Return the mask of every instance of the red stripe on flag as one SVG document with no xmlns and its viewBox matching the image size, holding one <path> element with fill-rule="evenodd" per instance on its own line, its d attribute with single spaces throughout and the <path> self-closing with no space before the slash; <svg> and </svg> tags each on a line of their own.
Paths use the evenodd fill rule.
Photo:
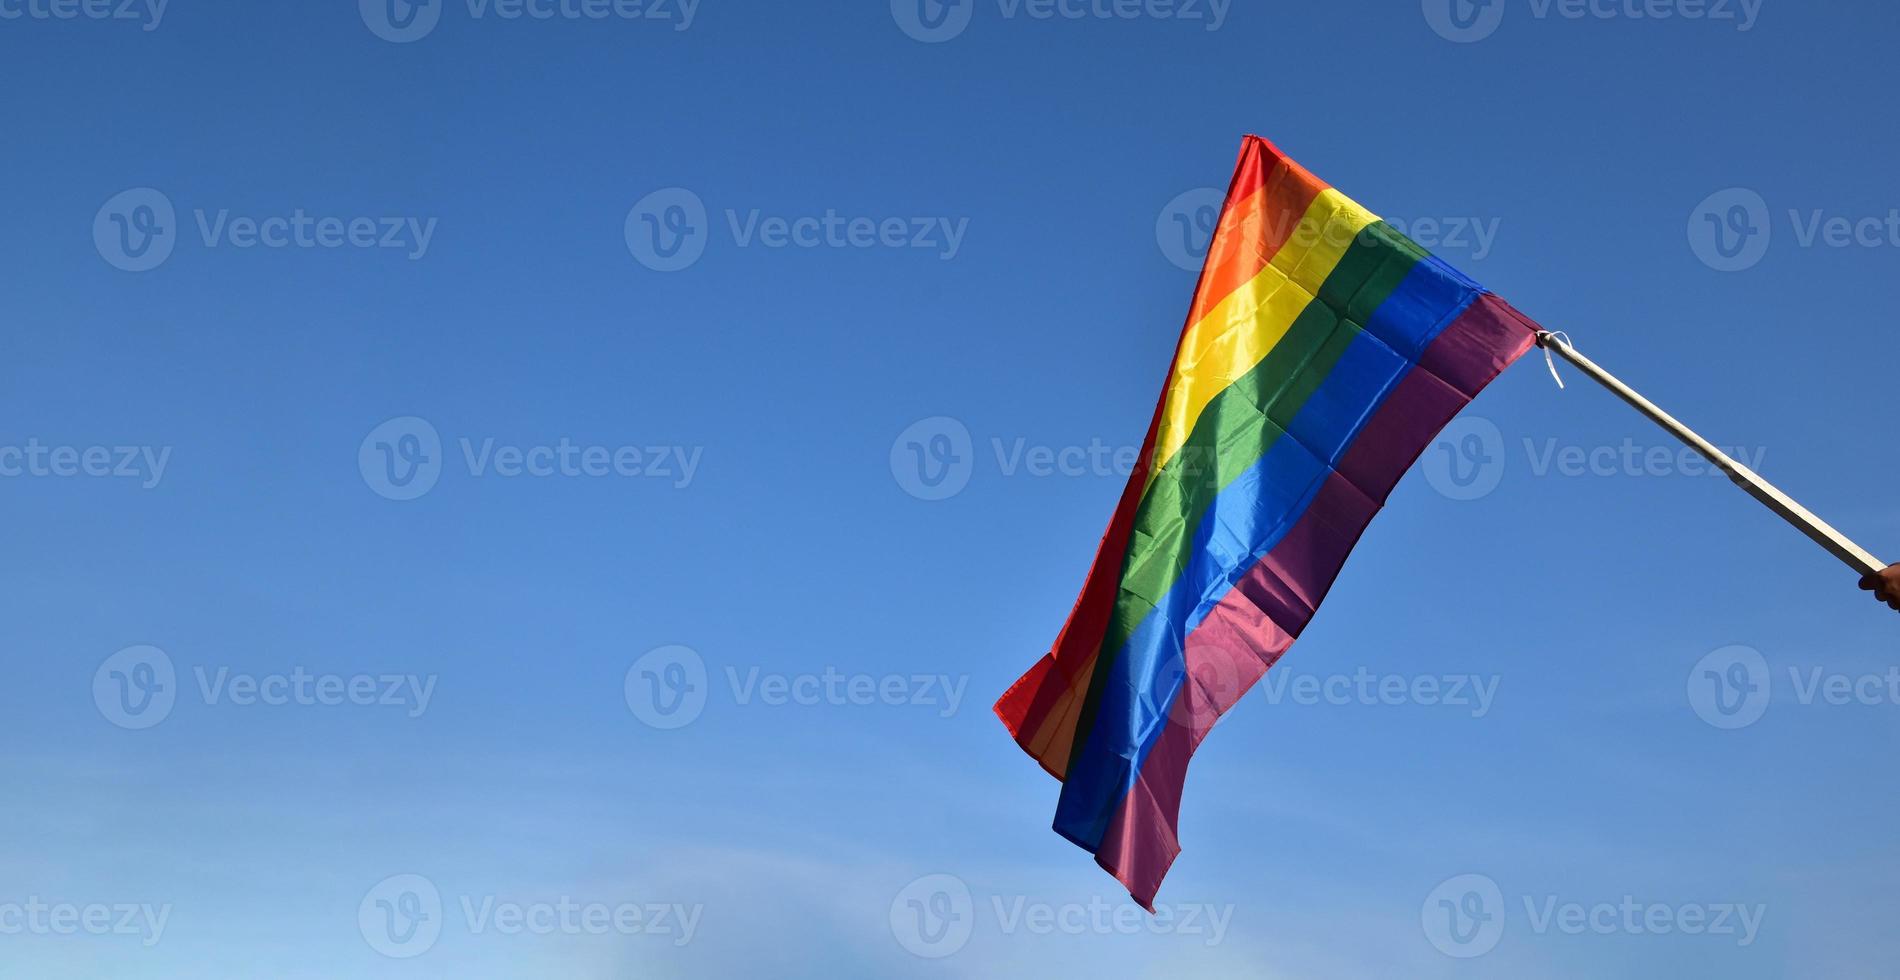
<svg viewBox="0 0 1900 980">
<path fill-rule="evenodd" d="M 1101 542 L 1080 595 L 1052 650 L 1004 693 L 994 709 L 1018 743 L 1058 780 L 1066 773 L 1076 717 L 1113 609 L 1136 512 L 1147 485 L 1161 414 L 1173 377 L 1173 360 L 1135 468 Z M 1245 141 L 1186 326 L 1190 326 L 1239 286 L 1253 279 L 1283 246 L 1314 197 L 1326 186 L 1266 141 L 1255 136 Z M 1283 212 L 1298 207 L 1290 220 Z"/>
</svg>

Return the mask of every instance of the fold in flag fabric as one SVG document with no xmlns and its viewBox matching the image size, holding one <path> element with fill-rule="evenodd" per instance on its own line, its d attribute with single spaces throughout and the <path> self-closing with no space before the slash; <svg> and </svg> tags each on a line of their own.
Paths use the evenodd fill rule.
<svg viewBox="0 0 1900 980">
<path fill-rule="evenodd" d="M 1264 138 L 1246 137 L 1180 342 L 1140 455 L 1073 610 L 1050 652 L 1004 694 L 995 709 L 1017 742 L 1063 784 L 1053 828 L 1088 851 L 1150 912 L 1160 883 L 1179 851 L 1176 826 L 1188 759 L 1217 719 L 1279 659 L 1312 618 L 1354 544 L 1404 472 L 1444 427 L 1479 391 L 1533 344 L 1536 324 L 1304 169 Z"/>
</svg>

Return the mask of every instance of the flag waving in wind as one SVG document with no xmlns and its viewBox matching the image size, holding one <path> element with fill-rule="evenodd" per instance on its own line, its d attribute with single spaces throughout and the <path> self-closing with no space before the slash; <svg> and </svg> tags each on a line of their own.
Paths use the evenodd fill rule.
<svg viewBox="0 0 1900 980">
<path fill-rule="evenodd" d="M 995 707 L 1017 742 L 1063 784 L 1053 829 L 1087 850 L 1148 910 L 1178 850 L 1176 823 L 1188 760 L 1213 723 L 1275 663 L 1307 625 L 1357 540 L 1402 474 L 1457 412 L 1534 342 L 1536 324 L 1289 159 L 1264 138 L 1245 140 L 1184 330 L 1144 445 L 1073 611 L 1050 652 L 1008 690 Z"/>
</svg>

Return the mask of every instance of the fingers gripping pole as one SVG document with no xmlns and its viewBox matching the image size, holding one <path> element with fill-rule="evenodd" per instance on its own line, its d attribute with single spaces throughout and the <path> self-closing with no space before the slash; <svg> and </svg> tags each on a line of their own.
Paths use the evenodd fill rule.
<svg viewBox="0 0 1900 980">
<path fill-rule="evenodd" d="M 1737 485 L 1861 575 L 1873 574 L 1886 567 L 1871 555 L 1750 469 L 1726 454 L 1576 350 L 1566 338 L 1545 330 L 1537 334 L 1538 344 L 1549 353 L 1554 352 L 1718 467 Z"/>
</svg>

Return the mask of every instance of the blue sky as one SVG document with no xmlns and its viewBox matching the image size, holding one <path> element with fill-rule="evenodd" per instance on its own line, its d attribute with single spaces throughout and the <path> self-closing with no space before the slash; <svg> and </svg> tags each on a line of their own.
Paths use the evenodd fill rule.
<svg viewBox="0 0 1900 980">
<path fill-rule="evenodd" d="M 32 977 L 966 977 L 1048 973 L 1143 977 L 1876 976 L 1895 958 L 1890 757 L 1900 731 L 1894 623 L 1837 564 L 1574 373 L 1559 391 L 1534 354 L 1497 381 L 1400 485 L 1304 638 L 1205 744 L 1192 771 L 1162 921 L 1135 917 L 1114 883 L 1047 828 L 1058 788 L 1010 743 L 988 704 L 1047 648 L 1070 606 L 1142 432 L 1191 291 L 1209 191 L 1226 181 L 1241 134 L 1259 132 L 1761 469 L 1876 554 L 1900 555 L 1899 461 L 1878 434 L 1900 243 L 1890 58 L 1900 14 L 1881 5 L 1773 0 L 1276 4 L 882 0 L 818 5 L 720 0 L 254 4 L 0 0 L 0 128 L 5 134 L 0 465 L 5 580 L 0 942 L 8 968 Z"/>
</svg>

